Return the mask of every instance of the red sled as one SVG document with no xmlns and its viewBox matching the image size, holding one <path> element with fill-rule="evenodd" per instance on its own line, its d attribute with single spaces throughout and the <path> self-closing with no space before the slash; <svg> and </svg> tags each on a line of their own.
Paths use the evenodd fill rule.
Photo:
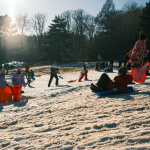
<svg viewBox="0 0 150 150">
<path fill-rule="evenodd" d="M 76 82 L 77 80 L 78 79 L 74 80 L 68 81 L 68 83 Z"/>
</svg>

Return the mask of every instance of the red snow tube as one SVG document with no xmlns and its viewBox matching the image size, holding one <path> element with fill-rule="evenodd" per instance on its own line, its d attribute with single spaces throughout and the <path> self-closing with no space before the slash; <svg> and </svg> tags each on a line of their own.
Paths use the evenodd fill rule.
<svg viewBox="0 0 150 150">
<path fill-rule="evenodd" d="M 2 103 L 6 103 L 12 100 L 12 90 L 10 88 L 6 86 L 6 88 L 5 89 L 1 87 L 0 88 L 0 102 Z"/>
<path fill-rule="evenodd" d="M 143 83 L 145 81 L 146 77 L 145 71 L 141 71 L 141 68 L 136 68 L 132 69 L 132 70 L 130 74 L 133 76 L 133 80 L 138 83 Z"/>
</svg>

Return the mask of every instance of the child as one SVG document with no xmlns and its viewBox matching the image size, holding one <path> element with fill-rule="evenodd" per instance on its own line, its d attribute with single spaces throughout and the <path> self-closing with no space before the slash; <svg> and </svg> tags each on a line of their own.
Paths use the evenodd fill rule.
<svg viewBox="0 0 150 150">
<path fill-rule="evenodd" d="M 100 92 L 109 90 L 113 89 L 114 93 L 115 92 L 118 90 L 125 90 L 123 91 L 127 90 L 127 86 L 129 82 L 133 80 L 133 79 L 132 75 L 126 74 L 127 73 L 127 69 L 126 67 L 123 67 L 119 68 L 118 72 L 118 76 L 115 77 L 113 82 L 106 73 L 103 73 L 97 83 L 97 85 L 95 85 L 92 83 L 90 88 L 91 88 L 92 91 L 95 91 Z"/>
<path fill-rule="evenodd" d="M 5 77 L 6 72 L 4 68 L 1 70 L 0 79 L 0 87 L 5 88 L 7 83 Z"/>
<path fill-rule="evenodd" d="M 132 68 L 139 67 L 141 67 L 142 62 L 144 59 L 144 57 L 146 57 L 145 51 L 146 49 L 146 43 L 147 39 L 148 39 L 146 35 L 141 31 L 139 34 L 139 39 L 135 44 L 132 50 L 128 52 L 126 58 L 128 55 L 128 59 L 130 58 L 132 62 L 131 61 L 132 65 Z"/>
<path fill-rule="evenodd" d="M 113 71 L 112 66 L 110 63 L 106 68 L 105 70 L 104 68 L 104 72 L 112 72 Z"/>
<path fill-rule="evenodd" d="M 27 79 L 28 75 L 30 67 L 28 64 L 28 62 L 25 66 L 26 76 Z"/>
<path fill-rule="evenodd" d="M 28 84 L 29 87 L 31 82 L 32 76 L 32 72 L 30 70 L 28 73 L 27 79 L 27 83 L 25 84 Z"/>
<path fill-rule="evenodd" d="M 1 70 L 0 77 L 0 102 L 5 102 L 3 103 L 8 102 L 11 100 L 12 100 L 12 91 L 7 85 L 7 83 L 5 77 L 6 72 L 4 68 Z"/>
<path fill-rule="evenodd" d="M 20 99 L 21 91 L 23 85 L 25 88 L 26 84 L 24 80 L 24 75 L 20 72 L 22 72 L 21 68 L 19 68 L 18 67 L 17 72 L 14 76 L 13 75 L 12 82 L 14 86 L 14 92 L 13 99 L 17 101 L 21 100 Z"/>
<path fill-rule="evenodd" d="M 51 74 L 50 79 L 48 85 L 49 88 L 53 79 L 54 76 L 56 79 L 56 87 L 58 84 L 58 78 L 57 73 L 59 73 L 59 69 L 57 65 L 57 62 L 55 60 L 54 63 L 51 67 Z"/>
<path fill-rule="evenodd" d="M 34 76 L 34 72 L 35 71 L 31 70 L 31 77 L 33 80 Z"/>
<path fill-rule="evenodd" d="M 89 66 L 87 62 L 85 62 L 85 63 L 82 67 L 81 71 L 81 75 L 78 81 L 81 82 L 81 79 L 83 79 L 85 75 L 85 82 L 87 79 L 88 81 L 87 77 L 88 69 L 87 69 Z"/>
</svg>

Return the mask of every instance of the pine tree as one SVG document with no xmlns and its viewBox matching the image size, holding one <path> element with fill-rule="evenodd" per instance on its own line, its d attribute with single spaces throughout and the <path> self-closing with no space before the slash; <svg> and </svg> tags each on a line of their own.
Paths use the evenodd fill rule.
<svg viewBox="0 0 150 150">
<path fill-rule="evenodd" d="M 60 62 L 61 60 L 61 56 L 65 50 L 65 49 L 67 45 L 68 34 L 66 28 L 67 23 L 66 23 L 65 19 L 60 18 L 62 17 L 56 16 L 55 17 L 55 18 L 49 27 L 48 37 L 47 35 L 47 37 L 49 46 L 52 52 L 51 55 L 52 53 L 52 57 L 55 61 L 56 60 Z"/>
<path fill-rule="evenodd" d="M 145 31 L 150 33 L 150 2 L 148 3 L 146 3 L 145 9 L 144 7 L 142 13 L 141 18 L 141 26 L 143 29 Z"/>
</svg>

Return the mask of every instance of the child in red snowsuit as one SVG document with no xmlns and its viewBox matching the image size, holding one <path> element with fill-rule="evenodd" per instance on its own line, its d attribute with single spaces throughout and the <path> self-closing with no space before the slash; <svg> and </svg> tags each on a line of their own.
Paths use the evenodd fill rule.
<svg viewBox="0 0 150 150">
<path fill-rule="evenodd" d="M 87 67 L 88 69 L 88 63 L 86 62 L 82 67 L 81 71 L 81 75 L 78 81 L 81 82 L 81 81 L 85 76 L 85 81 L 88 80 L 87 75 L 88 71 Z"/>
<path fill-rule="evenodd" d="M 102 74 L 96 85 L 95 86 L 92 82 L 90 89 L 91 87 L 92 92 L 93 91 L 101 92 L 113 89 L 114 92 L 118 90 L 123 90 L 123 91 L 127 90 L 127 87 L 128 83 L 132 81 L 133 79 L 132 75 L 126 74 L 127 73 L 127 69 L 126 67 L 123 67 L 119 68 L 118 72 L 118 76 L 115 77 L 113 82 L 112 80 L 111 80 L 109 76 L 105 73 Z"/>
<path fill-rule="evenodd" d="M 18 67 L 17 72 L 14 76 L 13 75 L 12 82 L 14 86 L 14 92 L 13 99 L 17 101 L 21 100 L 20 99 L 21 91 L 23 85 L 25 88 L 26 84 L 24 80 L 24 75 L 20 72 L 22 72 L 21 68 L 19 68 Z"/>
</svg>

